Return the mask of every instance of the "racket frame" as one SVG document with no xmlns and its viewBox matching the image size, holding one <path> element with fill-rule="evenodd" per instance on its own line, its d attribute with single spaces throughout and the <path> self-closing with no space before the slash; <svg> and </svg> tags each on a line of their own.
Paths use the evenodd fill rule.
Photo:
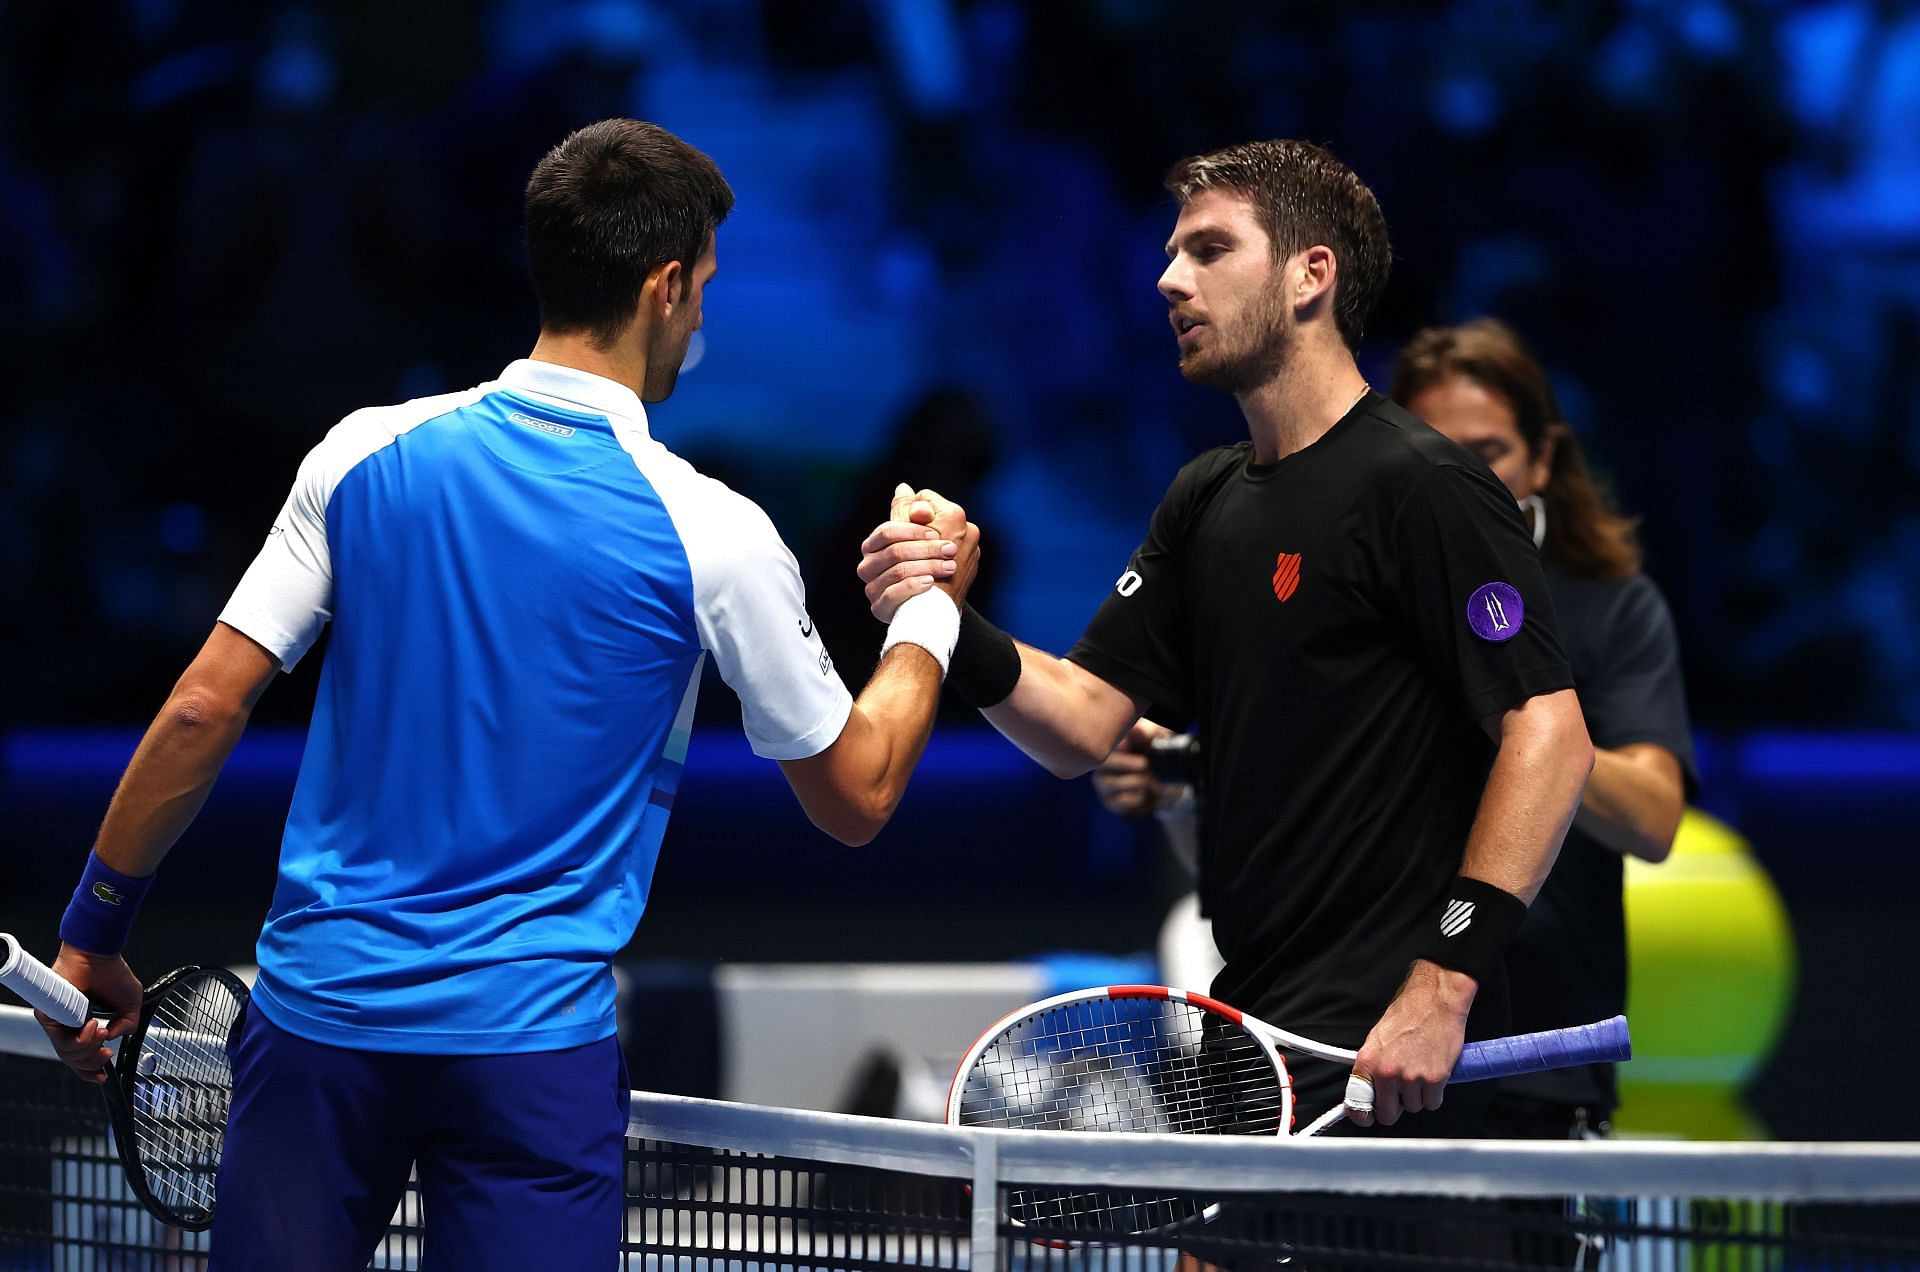
<svg viewBox="0 0 1920 1272">
<path fill-rule="evenodd" d="M 1372 1083 L 1357 1073 L 1350 1078 L 1347 1097 L 1302 1129 L 1296 1129 L 1291 1081 L 1281 1049 L 1351 1067 L 1358 1052 L 1291 1033 L 1204 995 L 1172 987 L 1145 985 L 1116 985 L 1061 994 L 1022 1007 L 996 1021 L 962 1057 L 949 1090 L 947 1122 L 959 1127 L 959 1107 L 968 1074 L 988 1048 L 1013 1026 L 1046 1010 L 1077 1002 L 1116 998 L 1142 998 L 1181 1001 L 1228 1019 L 1256 1041 L 1273 1060 L 1282 1078 L 1283 1113 L 1280 1136 L 1300 1138 L 1317 1136 L 1348 1115 L 1349 1108 L 1371 1109 Z M 1620 1016 L 1590 1024 L 1466 1043 L 1451 1080 L 1468 1081 L 1542 1071 L 1571 1064 L 1617 1063 L 1629 1060 L 1632 1053 L 1627 1019 Z"/>
<path fill-rule="evenodd" d="M 217 981 L 233 994 L 243 1010 L 250 994 L 243 981 L 225 969 L 191 965 L 169 972 L 144 990 L 140 1018 L 136 1028 L 121 1041 L 117 1056 L 106 1063 L 107 1082 L 102 1086 L 116 1150 L 136 1200 L 156 1219 L 185 1231 L 202 1232 L 212 1225 L 214 1206 L 179 1209 L 160 1200 L 149 1185 L 135 1126 L 140 1052 L 157 1008 L 188 976 Z M 225 1126 L 221 1130 L 221 1144 L 224 1151 Z"/>
<path fill-rule="evenodd" d="M 1175 987 L 1137 984 L 1108 986 L 1063 993 L 1025 1005 L 996 1021 L 970 1046 L 958 1064 L 948 1092 L 947 1124 L 960 1127 L 960 1104 L 968 1077 L 989 1048 L 1001 1040 L 1010 1028 L 1044 1012 L 1080 1003 L 1128 999 L 1182 1002 L 1228 1021 L 1254 1040 L 1274 1069 L 1280 1094 L 1280 1109 L 1273 1136 L 1287 1139 L 1295 1122 L 1291 1074 L 1276 1042 L 1286 1040 L 1298 1042 L 1302 1051 L 1319 1054 L 1335 1049 L 1264 1026 L 1233 1007 L 1205 995 Z M 1210 1203 L 1182 1219 L 1131 1233 L 1135 1235 L 1166 1235 L 1211 1222 L 1219 1214 L 1219 1203 Z M 1085 1238 L 1028 1237 L 1029 1242 L 1040 1247 L 1065 1250 L 1100 1244 L 1104 1238 L 1091 1234 Z M 1025 1221 L 1009 1216 L 1010 1227 L 1025 1228 Z"/>
<path fill-rule="evenodd" d="M 1084 1002 L 1135 999 L 1182 1002 L 1228 1020 L 1256 1042 L 1274 1068 L 1282 1100 L 1276 1135 L 1286 1138 L 1295 1122 L 1291 1075 L 1278 1044 L 1300 1044 L 1296 1049 L 1328 1058 L 1324 1053 L 1339 1050 L 1268 1027 L 1230 1006 L 1199 993 L 1168 986 L 1131 984 L 1107 986 L 1068 992 L 1030 1003 L 1002 1017 L 986 1030 L 962 1056 L 950 1085 L 946 1119 L 949 1125 L 960 1127 L 960 1105 L 967 1078 L 985 1053 L 1012 1027 L 1041 1013 Z"/>
</svg>

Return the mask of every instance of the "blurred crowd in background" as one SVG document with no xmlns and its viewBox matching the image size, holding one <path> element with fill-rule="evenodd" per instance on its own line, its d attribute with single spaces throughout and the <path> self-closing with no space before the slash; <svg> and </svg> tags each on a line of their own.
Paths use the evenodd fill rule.
<svg viewBox="0 0 1920 1272">
<path fill-rule="evenodd" d="M 1920 727 L 1920 10 L 1876 0 L 1183 5 L 1135 0 L 699 0 L 318 2 L 208 0 L 59 5 L 0 3 L 0 319 L 9 394 L 0 415 L 0 572 L 16 723 L 77 724 L 143 721 L 201 638 L 271 522 L 303 453 L 347 410 L 480 382 L 529 348 L 537 326 L 518 239 L 521 186 L 538 155 L 573 127 L 611 114 L 655 119 L 714 155 L 738 191 L 696 359 L 652 422 L 665 442 L 765 505 L 800 557 L 828 644 L 857 686 L 879 645 L 851 568 L 896 479 L 947 489 L 987 528 L 982 606 L 1023 639 L 1064 650 L 1110 585 L 1181 461 L 1245 434 L 1230 401 L 1183 384 L 1154 284 L 1174 212 L 1159 177 L 1178 156 L 1257 136 L 1297 136 L 1328 144 L 1378 192 L 1395 239 L 1395 270 L 1361 359 L 1379 385 L 1398 345 L 1422 326 L 1494 313 L 1519 327 L 1552 370 L 1561 400 L 1628 511 L 1643 516 L 1649 571 L 1674 602 L 1696 721 L 1706 726 Z M 260 719 L 303 723 L 314 676 L 264 700 Z"/>
</svg>

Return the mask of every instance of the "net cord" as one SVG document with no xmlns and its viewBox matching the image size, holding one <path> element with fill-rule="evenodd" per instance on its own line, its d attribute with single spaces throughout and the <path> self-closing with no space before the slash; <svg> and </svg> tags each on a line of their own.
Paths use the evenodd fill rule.
<svg viewBox="0 0 1920 1272">
<path fill-rule="evenodd" d="M 1483 1198 L 1668 1195 L 1801 1202 L 1920 1201 L 1920 1144 L 1685 1143 L 1616 1141 L 1533 1142 L 1162 1136 L 962 1128 L 636 1092 L 629 1135 L 714 1148 L 784 1155 L 961 1179 L 973 1177 L 973 1141 L 993 1138 L 999 1182 L 1124 1187 L 1220 1192 L 1312 1190 L 1377 1195 L 1411 1192 Z"/>
<path fill-rule="evenodd" d="M 977 1141 L 992 1137 L 1000 1183 L 1056 1184 L 1065 1177 L 1087 1186 L 1160 1187 L 1215 1191 L 1300 1189 L 1378 1195 L 1412 1191 L 1462 1197 L 1701 1196 L 1804 1203 L 1920 1202 L 1920 1143 L 1701 1143 L 1614 1141 L 1521 1142 L 1211 1137 L 982 1130 L 634 1092 L 628 1133 L 631 1137 L 972 1180 Z M 0 1006 L 0 1051 L 53 1061 L 50 1044 L 28 1011 Z"/>
</svg>

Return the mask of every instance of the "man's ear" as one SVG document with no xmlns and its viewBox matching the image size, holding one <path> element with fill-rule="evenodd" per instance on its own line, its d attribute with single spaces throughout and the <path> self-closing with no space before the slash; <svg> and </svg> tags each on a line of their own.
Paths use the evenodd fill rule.
<svg viewBox="0 0 1920 1272">
<path fill-rule="evenodd" d="M 1324 245 L 1315 245 L 1306 249 L 1296 257 L 1290 280 L 1292 294 L 1290 298 L 1297 312 L 1302 312 L 1324 299 L 1330 301 L 1337 278 L 1337 260 L 1331 249 Z"/>
<path fill-rule="evenodd" d="M 684 273 L 681 263 L 676 260 L 657 267 L 647 275 L 642 294 L 642 309 L 655 323 L 664 323 L 670 316 L 674 305 L 683 300 L 682 288 Z"/>
</svg>

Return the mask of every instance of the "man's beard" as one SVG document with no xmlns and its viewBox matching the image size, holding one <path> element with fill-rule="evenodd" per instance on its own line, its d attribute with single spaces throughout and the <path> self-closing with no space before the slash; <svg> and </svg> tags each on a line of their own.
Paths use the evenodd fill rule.
<svg viewBox="0 0 1920 1272">
<path fill-rule="evenodd" d="M 1180 358 L 1181 373 L 1192 383 L 1241 397 L 1276 379 L 1285 367 L 1294 343 L 1280 298 L 1263 291 L 1229 338 L 1221 328 L 1207 328 L 1217 347 Z"/>
</svg>

